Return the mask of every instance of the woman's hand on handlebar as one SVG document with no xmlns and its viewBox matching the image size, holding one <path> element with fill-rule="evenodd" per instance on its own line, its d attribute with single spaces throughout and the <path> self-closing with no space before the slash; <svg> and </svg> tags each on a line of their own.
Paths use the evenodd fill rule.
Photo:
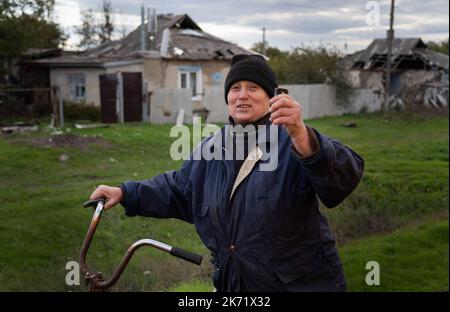
<svg viewBox="0 0 450 312">
<path fill-rule="evenodd" d="M 120 187 L 112 187 L 105 185 L 99 185 L 89 198 L 92 200 L 97 199 L 101 197 L 105 197 L 106 198 L 106 202 L 104 207 L 105 211 L 113 207 L 118 204 L 122 200 L 123 196 L 122 191 Z"/>
</svg>

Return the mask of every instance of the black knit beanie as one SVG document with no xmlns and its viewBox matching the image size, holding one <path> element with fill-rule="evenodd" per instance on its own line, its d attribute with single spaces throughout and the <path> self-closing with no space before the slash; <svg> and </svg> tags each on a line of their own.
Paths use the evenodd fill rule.
<svg viewBox="0 0 450 312">
<path fill-rule="evenodd" d="M 225 101 L 228 105 L 227 98 L 228 92 L 233 84 L 238 81 L 245 80 L 254 82 L 263 88 L 271 99 L 274 95 L 274 90 L 277 86 L 277 77 L 264 58 L 260 55 L 250 55 L 241 54 L 237 55 L 234 55 L 231 61 L 231 67 L 225 81 Z"/>
</svg>

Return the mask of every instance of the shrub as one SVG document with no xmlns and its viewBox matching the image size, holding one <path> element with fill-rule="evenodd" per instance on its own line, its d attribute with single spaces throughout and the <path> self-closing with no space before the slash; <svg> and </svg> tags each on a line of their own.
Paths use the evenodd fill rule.
<svg viewBox="0 0 450 312">
<path fill-rule="evenodd" d="M 330 48 L 322 46 L 317 48 L 309 47 L 297 47 L 289 51 L 282 51 L 274 47 L 269 47 L 263 52 L 270 58 L 269 63 L 273 69 L 277 76 L 280 84 L 332 84 L 336 86 L 336 104 L 343 106 L 348 105 L 353 92 L 351 84 L 347 77 L 345 71 L 340 65 L 343 54 L 335 48 Z M 263 54 L 260 42 L 254 45 L 253 50 Z"/>
<path fill-rule="evenodd" d="M 71 120 L 82 120 L 99 121 L 101 116 L 101 112 L 100 107 L 97 107 L 92 104 L 80 103 L 71 102 L 65 101 L 64 104 L 64 118 Z"/>
</svg>

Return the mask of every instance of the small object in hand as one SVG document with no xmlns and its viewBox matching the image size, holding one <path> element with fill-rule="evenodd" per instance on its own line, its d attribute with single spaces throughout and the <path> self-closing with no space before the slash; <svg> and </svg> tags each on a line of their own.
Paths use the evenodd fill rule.
<svg viewBox="0 0 450 312">
<path fill-rule="evenodd" d="M 283 94 L 288 94 L 288 90 L 284 88 L 276 87 L 274 90 L 274 94 L 276 95 Z"/>
</svg>

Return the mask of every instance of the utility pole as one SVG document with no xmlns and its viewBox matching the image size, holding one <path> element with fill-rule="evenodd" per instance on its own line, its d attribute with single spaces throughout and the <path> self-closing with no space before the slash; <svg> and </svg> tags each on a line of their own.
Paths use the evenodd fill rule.
<svg viewBox="0 0 450 312">
<path fill-rule="evenodd" d="M 150 36 L 150 50 L 155 52 L 156 48 L 156 42 L 157 24 L 157 20 L 156 9 L 149 9 L 151 8 L 147 9 L 147 28 L 148 33 Z"/>
<path fill-rule="evenodd" d="M 391 0 L 390 19 L 390 27 L 388 31 L 387 32 L 387 39 L 388 47 L 386 63 L 386 69 L 385 74 L 386 72 L 385 89 L 385 93 L 384 110 L 387 110 L 389 107 L 390 85 L 391 71 L 391 66 L 392 48 L 394 36 L 394 31 L 393 27 L 394 19 L 394 14 L 395 0 Z"/>
<path fill-rule="evenodd" d="M 145 9 L 144 5 L 141 5 L 141 24 L 140 43 L 140 47 L 141 51 L 145 51 L 146 50 L 147 30 L 145 27 Z"/>
<path fill-rule="evenodd" d="M 266 46 L 265 31 L 266 30 L 264 26 L 262 29 L 263 30 L 262 45 L 262 54 L 265 55 L 266 50 Z"/>
</svg>

